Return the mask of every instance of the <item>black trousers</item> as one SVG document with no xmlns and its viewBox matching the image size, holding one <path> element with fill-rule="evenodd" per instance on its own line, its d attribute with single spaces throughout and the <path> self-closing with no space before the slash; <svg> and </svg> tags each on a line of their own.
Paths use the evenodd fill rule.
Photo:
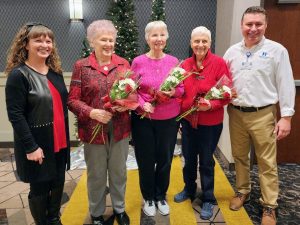
<svg viewBox="0 0 300 225">
<path fill-rule="evenodd" d="M 169 185 L 171 165 L 175 146 L 177 138 L 177 134 L 179 125 L 175 118 L 164 120 L 151 120 L 147 118 L 140 119 L 139 115 L 132 113 L 132 135 L 135 149 L 135 153 L 139 170 L 140 187 L 144 200 L 161 200 L 165 199 L 166 193 Z"/>
<path fill-rule="evenodd" d="M 213 158 L 213 154 L 217 146 L 223 127 L 222 123 L 217 125 L 209 126 L 199 125 L 195 130 L 186 119 L 181 120 L 182 128 L 182 147 L 183 155 L 185 160 L 185 164 L 183 170 L 183 174 L 185 185 L 185 190 L 192 196 L 195 194 L 197 186 L 196 182 L 197 176 L 197 172 L 198 162 L 199 160 L 199 168 L 201 185 L 202 195 L 202 202 L 210 202 L 214 203 L 216 200 L 214 196 L 214 170 L 215 162 Z"/>
<path fill-rule="evenodd" d="M 57 153 L 55 153 L 56 171 L 56 177 L 53 179 L 48 181 L 38 182 L 31 182 L 30 185 L 30 191 L 29 195 L 32 197 L 40 196 L 49 194 L 50 191 L 54 189 L 63 187 L 64 185 L 65 178 L 66 164 L 66 156 L 65 152 L 61 151 Z"/>
<path fill-rule="evenodd" d="M 61 200 L 63 192 L 65 176 L 66 160 L 65 158 L 66 156 L 65 152 L 55 153 L 56 172 L 56 176 L 52 179 L 47 181 L 31 182 L 30 185 L 30 192 L 28 196 L 30 210 L 35 222 L 37 225 L 54 224 L 60 224 L 60 212 Z"/>
</svg>

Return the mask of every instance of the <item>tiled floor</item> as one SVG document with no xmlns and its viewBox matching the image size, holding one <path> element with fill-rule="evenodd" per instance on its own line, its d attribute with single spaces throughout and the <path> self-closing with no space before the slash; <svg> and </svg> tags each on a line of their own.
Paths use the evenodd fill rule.
<svg viewBox="0 0 300 225">
<path fill-rule="evenodd" d="M 29 185 L 17 180 L 15 174 L 15 163 L 13 149 L 0 149 L 0 225 L 8 224 L 11 225 L 30 225 L 34 224 L 33 220 L 29 211 L 27 198 L 29 190 Z M 84 170 L 82 169 L 74 169 L 66 172 L 66 178 L 63 199 L 62 212 L 66 205 L 76 186 Z M 225 224 L 222 213 L 216 205 L 214 215 L 211 221 L 204 221 L 199 218 L 200 209 L 199 205 L 201 201 L 197 198 L 193 201 L 193 206 L 197 223 L 202 225 L 209 224 Z M 141 225 L 168 225 L 170 220 L 169 216 L 162 216 L 158 213 L 154 218 L 149 218 L 141 212 Z M 113 224 L 113 220 L 109 220 L 109 215 L 112 215 L 112 211 L 109 194 L 108 196 L 107 201 L 106 219 L 108 219 L 107 224 Z M 84 223 L 86 224 L 91 223 L 88 214 Z"/>
<path fill-rule="evenodd" d="M 17 180 L 15 174 L 15 162 L 13 153 L 13 149 L 0 149 L 0 225 L 8 224 L 11 225 L 30 225 L 34 224 L 33 220 L 30 213 L 28 206 L 28 200 L 27 198 L 29 190 L 29 184 L 27 184 Z M 66 203 L 74 190 L 83 170 L 74 170 L 66 172 L 66 177 L 62 209 L 65 207 Z"/>
</svg>

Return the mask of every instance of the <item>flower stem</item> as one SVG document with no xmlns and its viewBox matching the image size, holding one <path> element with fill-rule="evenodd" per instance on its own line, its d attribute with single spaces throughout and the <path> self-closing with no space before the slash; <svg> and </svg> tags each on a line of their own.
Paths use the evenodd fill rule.
<svg viewBox="0 0 300 225">
<path fill-rule="evenodd" d="M 192 108 L 186 111 L 176 118 L 176 120 L 177 122 L 181 120 L 183 118 L 197 110 L 197 107 L 192 107 Z"/>
<path fill-rule="evenodd" d="M 102 125 L 101 124 L 97 124 L 94 128 L 92 133 L 92 137 L 89 143 L 90 145 L 92 143 L 95 138 L 98 134 L 100 130 L 102 127 Z"/>
<path fill-rule="evenodd" d="M 141 115 L 140 119 L 143 119 L 148 113 L 149 112 L 145 112 Z"/>
</svg>

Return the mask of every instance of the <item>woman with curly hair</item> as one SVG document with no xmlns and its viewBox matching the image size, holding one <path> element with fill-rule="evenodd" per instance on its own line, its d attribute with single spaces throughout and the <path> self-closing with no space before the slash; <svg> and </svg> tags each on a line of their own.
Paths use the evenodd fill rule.
<svg viewBox="0 0 300 225">
<path fill-rule="evenodd" d="M 65 177 L 65 171 L 70 165 L 68 121 L 68 114 L 66 102 L 68 93 L 63 79 L 60 61 L 55 44 L 53 32 L 45 25 L 38 23 L 26 23 L 19 31 L 16 35 L 8 54 L 5 72 L 8 76 L 6 86 L 6 101 L 8 116 L 14 131 L 14 150 L 18 176 L 22 181 L 30 184 L 30 191 L 28 196 L 29 206 L 32 215 L 36 224 L 40 225 L 51 224 L 61 225 L 60 216 L 60 209 L 61 199 L 63 192 Z"/>
</svg>

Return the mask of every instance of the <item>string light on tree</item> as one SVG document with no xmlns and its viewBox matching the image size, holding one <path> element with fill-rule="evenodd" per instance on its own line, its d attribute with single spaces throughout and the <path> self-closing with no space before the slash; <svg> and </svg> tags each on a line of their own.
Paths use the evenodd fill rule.
<svg viewBox="0 0 300 225">
<path fill-rule="evenodd" d="M 151 12 L 152 12 L 150 17 L 150 21 L 154 21 L 159 20 L 166 21 L 165 8 L 165 0 L 152 0 L 152 8 Z M 163 52 L 169 53 L 170 52 L 167 47 L 167 44 Z M 148 52 L 149 50 L 148 44 L 145 49 L 145 52 Z"/>
<path fill-rule="evenodd" d="M 138 45 L 138 32 L 136 23 L 136 19 L 134 14 L 135 8 L 132 0 L 112 0 L 111 4 L 107 13 L 108 16 L 115 26 L 118 31 L 116 48 L 115 49 L 116 54 L 117 54 L 131 62 L 133 58 L 137 56 L 138 54 L 137 50 L 139 46 Z"/>
</svg>

